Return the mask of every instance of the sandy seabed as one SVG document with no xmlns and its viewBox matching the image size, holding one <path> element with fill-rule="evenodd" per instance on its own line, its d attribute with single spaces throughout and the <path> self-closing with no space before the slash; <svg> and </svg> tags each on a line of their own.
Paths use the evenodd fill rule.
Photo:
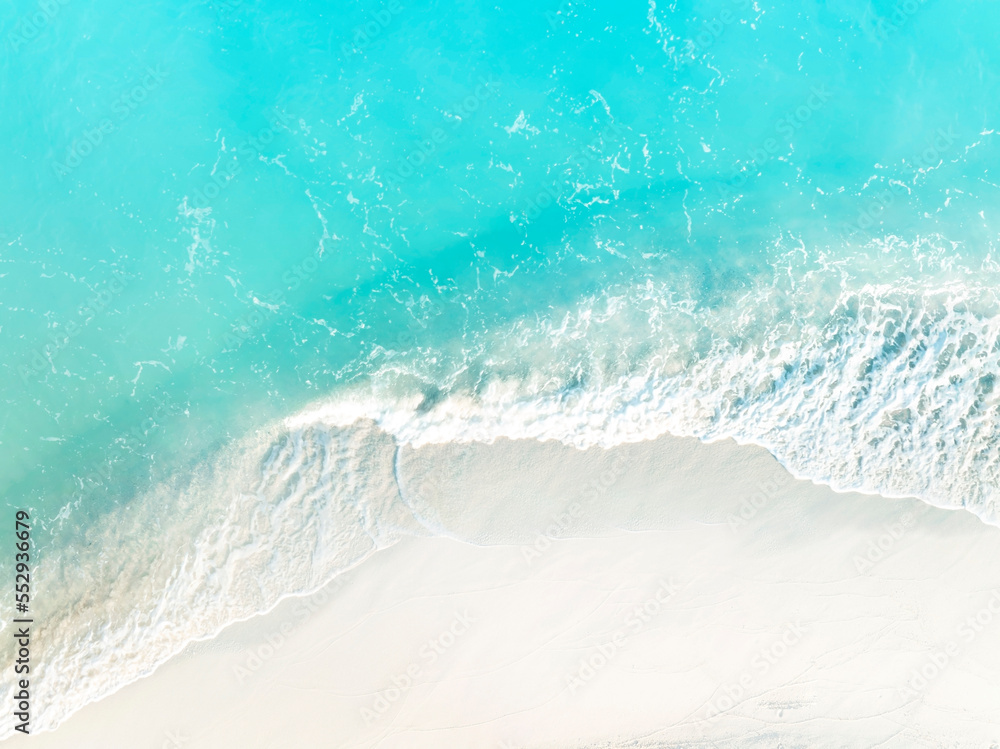
<svg viewBox="0 0 1000 749">
<path fill-rule="evenodd" d="M 493 444 L 435 445 L 401 451 L 399 482 L 427 531 L 381 551 L 310 596 L 288 598 L 268 614 L 229 627 L 215 639 L 193 644 L 155 673 L 76 713 L 55 731 L 26 739 L 37 749 L 229 749 L 313 747 L 403 749 L 582 749 L 586 747 L 1000 747 L 1000 531 L 965 512 L 936 509 L 920 501 L 838 493 L 791 476 L 761 448 L 666 437 L 654 441 L 583 451 L 552 442 L 500 440 Z"/>
</svg>

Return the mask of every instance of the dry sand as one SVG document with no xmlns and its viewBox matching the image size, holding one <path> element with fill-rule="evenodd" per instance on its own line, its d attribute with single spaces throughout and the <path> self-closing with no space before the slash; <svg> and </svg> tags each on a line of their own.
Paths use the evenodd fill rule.
<svg viewBox="0 0 1000 749">
<path fill-rule="evenodd" d="M 80 710 L 57 730 L 27 739 L 36 749 L 368 747 L 395 749 L 692 746 L 749 747 L 997 747 L 1000 740 L 1000 533 L 969 514 L 932 508 L 919 501 L 843 494 L 793 478 L 760 448 L 664 437 L 652 442 L 582 452 L 554 443 L 500 441 L 492 445 L 429 446 L 402 454 L 399 479 L 417 514 L 435 535 L 410 538 L 377 554 L 308 598 L 288 598 L 268 614 L 230 627 L 214 640 L 193 644 L 154 674 Z"/>
</svg>

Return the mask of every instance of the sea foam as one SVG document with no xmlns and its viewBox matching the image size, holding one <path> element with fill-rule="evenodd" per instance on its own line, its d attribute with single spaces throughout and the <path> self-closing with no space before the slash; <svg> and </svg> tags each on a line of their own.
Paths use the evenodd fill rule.
<svg viewBox="0 0 1000 749">
<path fill-rule="evenodd" d="M 373 355 L 374 375 L 228 447 L 191 476 L 158 487 L 90 530 L 89 543 L 46 566 L 39 587 L 64 592 L 59 608 L 47 612 L 43 648 L 48 655 L 35 677 L 45 684 L 36 719 L 38 729 L 53 728 L 79 708 L 148 673 L 191 641 L 211 637 L 228 624 L 268 610 L 287 595 L 308 593 L 406 534 L 447 533 L 427 517 L 396 474 L 400 447 L 507 439 L 555 440 L 581 449 L 612 446 L 671 434 L 709 441 L 729 438 L 766 447 L 794 474 L 845 491 L 915 496 L 942 507 L 963 507 L 996 524 L 1000 422 L 994 385 L 1000 366 L 1000 316 L 988 266 L 973 273 L 942 266 L 917 244 L 903 250 L 881 246 L 846 269 L 842 262 L 805 267 L 785 258 L 768 277 L 709 308 L 656 281 L 609 289 L 544 318 L 524 319 L 461 344 L 458 351 L 425 351 L 413 356 L 385 350 Z M 893 258 L 927 274 L 896 274 L 895 282 L 879 277 L 877 261 Z"/>
</svg>

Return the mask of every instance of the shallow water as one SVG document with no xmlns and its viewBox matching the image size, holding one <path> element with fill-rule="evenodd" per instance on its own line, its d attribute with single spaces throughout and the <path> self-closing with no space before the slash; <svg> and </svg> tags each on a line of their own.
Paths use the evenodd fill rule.
<svg viewBox="0 0 1000 749">
<path fill-rule="evenodd" d="M 997 520 L 1000 345 L 995 204 L 996 7 L 984 2 L 852 2 L 770 5 L 758 2 L 577 4 L 351 3 L 75 4 L 16 1 L 3 16 L 2 202 L 0 284 L 4 417 L 0 425 L 0 477 L 8 506 L 31 509 L 42 568 L 37 604 L 54 619 L 45 678 L 66 680 L 120 648 L 129 662 L 41 715 L 50 724 L 197 637 L 320 582 L 400 532 L 423 532 L 400 502 L 389 467 L 396 443 L 517 437 L 554 438 L 582 447 L 671 433 L 762 444 L 797 475 L 845 489 L 914 496 Z M 189 628 L 174 625 L 197 600 L 205 611 Z M 389 438 L 350 424 L 360 417 L 376 420 Z M 304 533 L 312 543 L 285 549 L 281 535 Z"/>
</svg>

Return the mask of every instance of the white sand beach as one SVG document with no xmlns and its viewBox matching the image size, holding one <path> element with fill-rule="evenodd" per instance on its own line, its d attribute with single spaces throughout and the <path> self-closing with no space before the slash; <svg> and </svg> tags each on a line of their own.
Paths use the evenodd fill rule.
<svg viewBox="0 0 1000 749">
<path fill-rule="evenodd" d="M 36 749 L 246 748 L 513 749 L 672 746 L 769 747 L 997 747 L 1000 739 L 1000 531 L 964 512 L 940 510 L 917 500 L 843 494 L 792 477 L 762 448 L 666 437 L 654 441 L 582 452 L 551 441 L 431 446 L 402 451 L 398 477 L 418 516 L 435 532 L 382 550 L 310 597 L 286 599 L 269 614 L 229 627 L 214 640 L 193 644 L 150 676 L 82 709 L 56 730 L 29 738 Z"/>
</svg>

